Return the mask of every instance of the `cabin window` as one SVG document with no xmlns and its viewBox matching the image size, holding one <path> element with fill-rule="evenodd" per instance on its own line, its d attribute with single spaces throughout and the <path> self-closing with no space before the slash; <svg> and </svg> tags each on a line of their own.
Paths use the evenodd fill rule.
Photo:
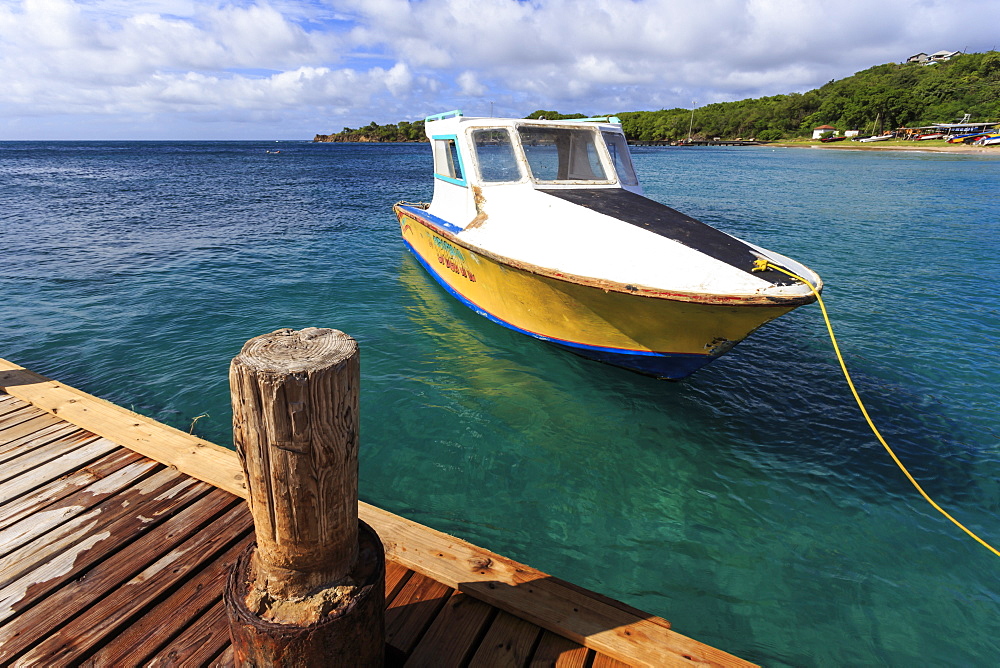
<svg viewBox="0 0 1000 668">
<path fill-rule="evenodd" d="M 521 142 L 533 177 L 539 181 L 569 181 L 573 182 L 588 181 L 599 181 L 606 182 L 608 178 L 600 159 L 596 141 L 596 132 L 591 128 L 556 128 L 523 126 L 518 128 Z"/>
<path fill-rule="evenodd" d="M 461 156 L 458 150 L 456 135 L 449 136 L 436 136 L 432 138 L 433 146 L 434 168 L 436 177 L 455 184 L 465 186 L 466 184 Z"/>
<path fill-rule="evenodd" d="M 626 141 L 624 135 L 612 132 L 602 132 L 607 147 L 620 182 L 624 185 L 633 186 L 638 185 L 638 180 L 635 173 Z"/>
<path fill-rule="evenodd" d="M 502 129 L 483 129 L 473 131 L 472 135 L 480 177 L 483 182 L 512 182 L 520 180 L 521 176 L 509 131 Z"/>
</svg>

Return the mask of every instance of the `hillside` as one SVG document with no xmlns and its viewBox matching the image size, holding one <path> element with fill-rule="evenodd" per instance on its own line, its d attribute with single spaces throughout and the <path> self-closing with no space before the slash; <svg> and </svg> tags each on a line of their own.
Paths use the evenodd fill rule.
<svg viewBox="0 0 1000 668">
<path fill-rule="evenodd" d="M 647 141 L 685 139 L 691 127 L 693 137 L 751 138 L 768 141 L 809 135 L 814 127 L 826 124 L 841 130 L 860 130 L 863 134 L 905 126 L 918 126 L 951 121 L 970 113 L 973 120 L 1000 120 L 1000 51 L 962 54 L 949 61 L 928 65 L 912 63 L 879 65 L 806 92 L 706 105 L 695 110 L 679 108 L 655 111 L 627 111 L 614 113 L 622 120 L 623 129 L 630 140 Z M 423 141 L 423 121 L 405 122 L 383 126 L 374 123 L 357 130 L 347 128 L 333 135 L 317 135 L 315 141 Z M 583 117 L 583 114 L 562 115 L 552 111 L 535 111 L 531 117 L 542 115 L 551 118 Z"/>
</svg>

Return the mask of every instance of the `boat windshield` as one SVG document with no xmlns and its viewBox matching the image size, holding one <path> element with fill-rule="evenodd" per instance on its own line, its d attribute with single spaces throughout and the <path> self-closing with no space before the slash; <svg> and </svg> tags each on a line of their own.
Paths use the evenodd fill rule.
<svg viewBox="0 0 1000 668">
<path fill-rule="evenodd" d="M 638 181 L 632 163 L 630 155 L 624 135 L 613 132 L 602 132 L 606 145 L 608 149 L 618 176 L 619 180 L 623 185 L 634 186 L 638 185 Z"/>
<path fill-rule="evenodd" d="M 567 181 L 571 182 L 590 181 L 608 182 L 608 178 L 600 159 L 597 144 L 597 134 L 593 128 L 569 128 L 526 126 L 519 126 L 518 131 L 527 161 L 533 177 L 536 181 L 554 182 Z"/>
<path fill-rule="evenodd" d="M 508 182 L 519 181 L 521 177 L 510 134 L 506 129 L 491 128 L 473 131 L 472 136 L 480 177 L 483 182 Z"/>
</svg>

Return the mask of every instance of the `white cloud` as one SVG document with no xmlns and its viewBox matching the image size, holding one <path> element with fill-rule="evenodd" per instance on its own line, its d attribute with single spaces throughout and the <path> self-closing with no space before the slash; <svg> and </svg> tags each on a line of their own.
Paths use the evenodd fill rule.
<svg viewBox="0 0 1000 668">
<path fill-rule="evenodd" d="M 981 0 L 886 0 L 876 3 L 848 0 L 832 5 L 814 0 L 703 0 L 697 3 L 659 0 L 318 0 L 7 0 L 0 8 L 0 78 L 5 84 L 0 106 L 1 139 L 28 135 L 34 118 L 49 118 L 37 128 L 51 128 L 54 118 L 154 117 L 160 127 L 191 127 L 192 119 L 219 118 L 245 123 L 239 130 L 246 133 L 262 118 L 290 136 L 306 136 L 329 128 L 306 128 L 301 119 L 330 118 L 330 124 L 360 125 L 372 119 L 388 122 L 459 106 L 483 114 L 495 103 L 499 114 L 522 114 L 537 108 L 593 113 L 676 106 L 805 90 L 876 64 L 901 61 L 916 52 L 944 49 L 986 50 L 997 46 L 989 21 L 941 21 L 940 16 L 988 16 L 993 5 Z"/>
</svg>

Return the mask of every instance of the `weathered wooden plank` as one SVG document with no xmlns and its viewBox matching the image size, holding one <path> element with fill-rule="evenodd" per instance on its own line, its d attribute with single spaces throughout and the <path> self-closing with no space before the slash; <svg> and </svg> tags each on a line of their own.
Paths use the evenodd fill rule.
<svg viewBox="0 0 1000 668">
<path fill-rule="evenodd" d="M 0 431 L 0 440 L 5 441 L 12 441 L 35 433 L 45 428 L 65 424 L 65 421 L 45 412 L 36 409 L 37 415 L 12 426 L 4 428 Z"/>
<path fill-rule="evenodd" d="M 37 374 L 4 359 L 0 359 L 0 389 L 33 405 L 92 432 L 165 464 L 174 466 L 189 475 L 246 498 L 243 472 L 232 451 L 178 430 Z"/>
<path fill-rule="evenodd" d="M 598 653 L 594 658 L 592 665 L 592 668 L 630 668 L 629 664 L 620 661 Z"/>
<path fill-rule="evenodd" d="M 75 662 L 119 629 L 120 625 L 141 611 L 153 601 L 230 544 L 233 535 L 247 530 L 252 522 L 242 503 L 233 509 L 231 496 L 215 490 L 199 500 L 87 572 L 84 578 L 68 583 L 54 595 L 49 596 L 18 618 L 16 627 L 12 624 L 0 629 L 0 662 L 27 649 L 18 662 L 28 665 L 61 665 Z M 56 624 L 44 622 L 54 615 L 58 617 Z M 229 511 L 219 517 L 219 512 L 228 507 Z"/>
<path fill-rule="evenodd" d="M 25 403 L 18 399 L 4 392 L 0 392 L 0 406 L 7 405 L 17 405 Z"/>
<path fill-rule="evenodd" d="M 496 609 L 468 595 L 454 591 L 437 615 L 429 628 L 411 653 L 405 665 L 408 668 L 430 667 L 439 668 L 448 668 L 464 666 L 477 647 L 480 639 L 496 613 Z"/>
<path fill-rule="evenodd" d="M 185 582 L 182 587 L 115 636 L 87 660 L 86 665 L 98 668 L 105 666 L 139 665 L 163 650 L 166 643 L 181 632 L 189 622 L 188 615 L 197 615 L 220 602 L 224 585 L 230 569 L 240 553 L 254 537 L 248 532 L 244 538 Z"/>
<path fill-rule="evenodd" d="M 29 493 L 11 500 L 7 503 L 0 505 L 0 530 L 4 529 L 33 513 L 38 512 L 60 501 L 64 498 L 89 485 L 112 474 L 126 466 L 142 461 L 154 468 L 162 465 L 124 448 L 119 448 L 83 468 L 56 479 Z"/>
<path fill-rule="evenodd" d="M 105 499 L 118 493 L 160 465 L 147 458 L 128 465 L 57 503 L 52 504 L 44 510 L 40 510 L 0 531 L 0 556 L 5 555 L 78 516 L 97 505 Z"/>
<path fill-rule="evenodd" d="M 210 664 L 230 643 L 229 625 L 222 599 L 205 611 L 162 651 L 154 656 L 144 664 L 144 668 L 164 668 L 176 666 L 204 666 Z"/>
<path fill-rule="evenodd" d="M 210 668 L 232 668 L 235 662 L 233 649 L 229 645 L 221 654 L 208 664 Z"/>
<path fill-rule="evenodd" d="M 527 664 L 534 646 L 541 632 L 537 626 L 504 612 L 500 612 L 494 620 L 469 664 L 469 668 L 521 668 Z"/>
<path fill-rule="evenodd" d="M 452 590 L 444 585 L 419 574 L 414 574 L 387 606 L 385 617 L 385 642 L 406 654 L 410 653 L 431 622 L 450 596 Z"/>
<path fill-rule="evenodd" d="M 104 439 L 98 438 L 73 444 L 72 449 L 61 457 L 48 461 L 27 473 L 0 484 L 0 506 L 55 480 L 95 461 L 120 447 Z M 75 440 L 81 432 L 77 432 L 65 438 Z"/>
<path fill-rule="evenodd" d="M 44 414 L 44 411 L 33 405 L 28 405 L 9 412 L 0 417 L 0 433 L 29 420 Z"/>
<path fill-rule="evenodd" d="M 593 658 L 594 652 L 563 637 L 548 631 L 543 631 L 540 639 L 531 659 L 530 668 L 585 668 Z"/>
<path fill-rule="evenodd" d="M 393 600 L 405 583 L 414 572 L 397 563 L 386 560 L 386 567 L 385 596 L 385 601 L 389 602 Z"/>
<path fill-rule="evenodd" d="M 37 448 L 45 446 L 53 441 L 71 434 L 75 432 L 84 433 L 80 428 L 61 420 L 58 424 L 43 428 L 35 432 L 16 439 L 5 441 L 0 433 L 0 465 L 10 459 Z"/>
<path fill-rule="evenodd" d="M 605 656 L 604 654 L 597 654 L 594 658 L 593 668 L 630 668 L 629 664 L 626 663 L 617 659 L 613 659 L 609 656 Z"/>
<path fill-rule="evenodd" d="M 8 491 L 8 483 L 20 476 L 19 481 L 13 488 L 26 491 L 45 483 L 54 478 L 77 469 L 81 464 L 103 455 L 119 446 L 109 441 L 84 432 L 75 432 L 40 448 L 33 450 L 4 463 L 0 470 L 0 499 L 8 499 L 22 492 L 12 493 Z M 103 450 L 89 460 L 81 460 L 80 456 L 95 452 L 95 450 Z M 41 477 L 42 470 L 53 477 Z M 31 475 L 20 475 L 29 471 Z M 83 451 L 77 454 L 76 450 Z"/>
<path fill-rule="evenodd" d="M 165 469 L 124 494 L 114 496 L 49 533 L 9 553 L 0 560 L 0 621 L 6 620 L 30 604 L 32 599 L 42 596 L 92 564 L 153 527 L 161 520 L 206 492 L 207 485 Z"/>
</svg>

